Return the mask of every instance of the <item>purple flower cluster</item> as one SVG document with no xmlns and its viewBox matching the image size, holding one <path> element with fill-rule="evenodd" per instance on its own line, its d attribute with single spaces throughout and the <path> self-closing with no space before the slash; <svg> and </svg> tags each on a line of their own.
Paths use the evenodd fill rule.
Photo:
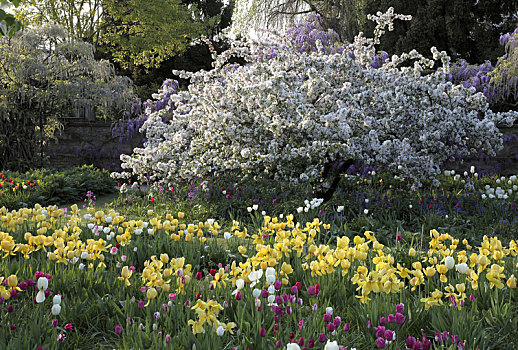
<svg viewBox="0 0 518 350">
<path fill-rule="evenodd" d="M 120 120 L 112 129 L 112 135 L 118 137 L 121 144 L 126 141 L 130 140 L 135 134 L 137 134 L 144 123 L 147 119 L 149 113 L 153 113 L 165 109 L 168 105 L 171 95 L 176 94 L 180 84 L 175 80 L 168 79 L 163 82 L 161 89 L 168 91 L 155 100 L 149 99 L 143 103 L 139 99 L 134 102 L 130 110 L 125 115 L 126 119 Z M 162 118 L 164 122 L 168 121 L 171 118 L 174 108 L 171 108 L 168 114 L 164 114 Z M 136 116 L 136 118 L 132 118 L 132 116 Z"/>
<path fill-rule="evenodd" d="M 499 42 L 501 46 L 505 46 L 513 42 L 514 41 L 518 40 L 516 36 L 514 35 L 518 34 L 518 28 L 517 28 L 512 32 L 514 33 L 507 33 L 500 36 L 499 41 Z"/>
<path fill-rule="evenodd" d="M 287 29 L 286 34 L 290 41 L 294 43 L 295 47 L 298 52 L 305 52 L 309 53 L 318 51 L 317 45 L 317 41 L 321 42 L 323 46 L 323 52 L 326 54 L 342 53 L 345 49 L 347 45 L 341 42 L 338 33 L 331 29 L 325 29 L 322 25 L 320 15 L 311 14 L 303 21 L 295 24 L 291 27 Z"/>
<path fill-rule="evenodd" d="M 392 330 L 388 328 L 392 326 L 389 324 L 402 326 L 405 322 L 406 318 L 404 315 L 404 311 L 405 309 L 404 304 L 396 304 L 396 311 L 395 315 L 390 313 L 387 317 L 382 316 L 379 320 L 379 326 L 374 327 L 376 340 L 375 346 L 379 349 L 381 349 L 392 343 L 396 338 L 396 333 Z M 367 328 L 371 328 L 373 323 L 367 322 Z"/>
<path fill-rule="evenodd" d="M 489 61 L 480 65 L 471 65 L 465 60 L 460 60 L 459 62 L 452 66 L 451 73 L 446 75 L 446 79 L 456 84 L 462 85 L 466 88 L 474 87 L 477 92 L 482 92 L 490 102 L 496 101 L 500 96 L 493 86 L 490 85 L 491 78 L 490 73 L 495 69 Z"/>
</svg>

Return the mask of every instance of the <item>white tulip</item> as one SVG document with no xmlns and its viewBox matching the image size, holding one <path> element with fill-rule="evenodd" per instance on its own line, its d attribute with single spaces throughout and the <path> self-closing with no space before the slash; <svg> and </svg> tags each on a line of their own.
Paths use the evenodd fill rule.
<svg viewBox="0 0 518 350">
<path fill-rule="evenodd" d="M 266 272 L 266 276 L 272 275 L 275 276 L 275 268 L 271 267 L 267 267 Z"/>
<path fill-rule="evenodd" d="M 339 345 L 338 347 L 337 341 L 330 342 L 328 339 L 326 346 L 325 344 L 324 350 L 339 350 Z"/>
<path fill-rule="evenodd" d="M 39 279 L 38 277 L 37 285 L 38 289 L 42 290 L 40 289 L 46 290 L 48 287 L 48 279 L 45 277 L 40 277 Z"/>
<path fill-rule="evenodd" d="M 445 264 L 448 269 L 453 269 L 455 265 L 455 262 L 453 257 L 449 256 L 448 255 L 445 259 Z"/>
<path fill-rule="evenodd" d="M 55 316 L 60 314 L 61 310 L 61 306 L 58 304 L 53 304 L 51 311 L 52 315 L 56 315 Z"/>
<path fill-rule="evenodd" d="M 269 285 L 273 285 L 275 283 L 276 279 L 275 275 L 266 275 L 266 281 Z"/>
<path fill-rule="evenodd" d="M 45 277 L 40 277 L 37 282 L 38 293 L 37 293 L 36 297 L 36 301 L 37 303 L 41 303 L 46 299 L 45 295 L 45 291 L 48 287 L 48 279 Z"/>
<path fill-rule="evenodd" d="M 456 270 L 456 271 L 462 274 L 466 274 L 468 270 L 468 265 L 465 263 L 461 263 L 456 265 L 455 264 Z"/>
</svg>

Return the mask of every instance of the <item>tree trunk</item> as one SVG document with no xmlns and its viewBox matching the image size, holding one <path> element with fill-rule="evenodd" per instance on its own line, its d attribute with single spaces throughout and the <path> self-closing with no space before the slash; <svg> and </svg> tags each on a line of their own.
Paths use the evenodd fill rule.
<svg viewBox="0 0 518 350">
<path fill-rule="evenodd" d="M 346 171 L 354 164 L 354 160 L 351 159 L 337 163 L 328 163 L 324 168 L 322 175 L 322 180 L 318 183 L 313 183 L 313 194 L 314 198 L 322 198 L 326 202 L 332 198 L 337 188 L 340 181 L 340 176 Z M 324 181 L 332 177 L 331 184 L 327 189 L 322 186 Z"/>
</svg>

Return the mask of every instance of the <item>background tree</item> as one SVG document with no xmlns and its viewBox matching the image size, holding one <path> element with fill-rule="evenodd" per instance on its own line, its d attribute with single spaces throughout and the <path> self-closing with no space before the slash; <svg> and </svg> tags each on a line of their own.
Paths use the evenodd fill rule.
<svg viewBox="0 0 518 350">
<path fill-rule="evenodd" d="M 42 26 L 50 24 L 55 24 L 63 27 L 70 36 L 95 45 L 98 43 L 101 26 L 101 21 L 103 13 L 102 0 L 26 0 L 23 5 L 18 8 L 16 12 L 18 18 L 31 25 L 38 26 Z"/>
<path fill-rule="evenodd" d="M 137 0 L 103 0 L 104 15 L 103 21 L 104 29 L 102 35 L 102 42 L 115 61 L 125 68 L 131 66 L 142 66 L 146 68 L 157 67 L 166 59 L 184 52 L 193 38 L 209 34 L 219 17 L 206 18 L 202 19 L 200 11 L 195 4 L 186 5 L 179 0 L 149 0 L 144 3 Z"/>
<path fill-rule="evenodd" d="M 108 60 L 113 63 L 118 74 L 129 76 L 135 81 L 140 98 L 148 99 L 158 88 L 161 81 L 172 77 L 172 69 L 183 69 L 191 71 L 202 69 L 210 69 L 212 60 L 210 52 L 205 44 L 192 45 L 190 41 L 202 34 L 210 38 L 231 24 L 233 0 L 227 3 L 221 0 L 155 0 L 143 2 L 131 0 L 28 0 L 17 12 L 17 16 L 30 25 L 58 24 L 65 28 L 71 36 L 95 45 L 95 58 Z"/>
<path fill-rule="evenodd" d="M 298 16 L 310 13 L 319 14 L 321 17 L 322 23 L 327 29 L 332 29 L 338 33 L 342 41 L 352 41 L 366 20 L 366 14 L 364 10 L 366 0 L 274 0 L 270 1 L 252 0 L 237 0 L 236 7 L 233 18 L 237 31 L 241 33 L 245 32 L 252 21 L 260 25 L 265 25 L 271 29 L 294 21 Z"/>
<path fill-rule="evenodd" d="M 130 79 L 116 75 L 113 66 L 109 62 L 95 60 L 92 45 L 69 37 L 62 28 L 54 26 L 39 28 L 31 28 L 18 33 L 13 37 L 0 37 L 0 122 L 0 168 L 27 167 L 42 162 L 43 147 L 46 141 L 53 137 L 54 130 L 60 127 L 64 119 L 75 115 L 96 117 L 110 119 L 119 119 L 123 111 L 130 108 L 135 98 L 133 85 Z"/>
<path fill-rule="evenodd" d="M 115 62 L 118 73 L 132 77 L 137 87 L 138 95 L 144 100 L 150 98 L 153 93 L 159 88 L 161 83 L 165 80 L 173 77 L 172 71 L 176 69 L 191 71 L 197 71 L 201 69 L 207 70 L 211 69 L 212 57 L 208 47 L 204 42 L 193 43 L 191 40 L 197 37 L 191 33 L 188 38 L 183 39 L 183 48 L 175 53 L 164 58 L 159 64 L 157 63 L 153 66 L 137 65 L 129 60 L 124 65 L 124 62 Z M 226 4 L 220 0 L 182 0 L 182 6 L 185 8 L 195 9 L 199 19 L 199 23 L 203 23 L 203 34 L 209 39 L 220 33 L 231 24 L 233 8 L 233 0 Z M 112 50 L 101 46 L 99 51 L 105 52 L 102 57 L 112 60 Z M 216 48 L 221 51 L 225 46 L 225 42 L 221 42 Z M 175 25 L 169 19 L 170 26 Z M 109 46 L 111 44 L 107 43 L 105 45 Z"/>
<path fill-rule="evenodd" d="M 491 78 L 491 82 L 495 89 L 501 93 L 500 99 L 505 103 L 509 104 L 514 108 L 518 107 L 518 27 L 513 32 L 504 34 L 500 39 L 500 44 L 505 47 L 506 54 L 498 59 L 498 61 L 494 71 L 490 72 Z"/>
<path fill-rule="evenodd" d="M 444 50 L 454 59 L 464 58 L 471 63 L 482 63 L 487 60 L 494 61 L 505 52 L 498 44 L 500 35 L 513 30 L 518 23 L 518 0 L 503 1 L 493 0 L 468 1 L 464 0 L 429 0 L 425 1 L 397 0 L 367 0 L 365 8 L 366 13 L 374 13 L 393 6 L 397 12 L 413 15 L 412 21 L 395 24 L 393 32 L 387 34 L 379 48 L 393 54 L 399 54 L 414 48 L 421 52 L 428 52 L 430 47 L 435 46 L 440 50 Z M 362 30 L 366 32 L 371 32 L 373 27 L 372 23 L 366 23 Z"/>
</svg>

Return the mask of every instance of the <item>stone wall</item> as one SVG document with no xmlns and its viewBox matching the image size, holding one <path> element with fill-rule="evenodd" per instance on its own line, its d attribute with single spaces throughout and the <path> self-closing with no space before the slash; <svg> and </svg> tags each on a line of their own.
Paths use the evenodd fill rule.
<svg viewBox="0 0 518 350">
<path fill-rule="evenodd" d="M 97 167 L 101 167 L 114 171 L 120 170 L 120 154 L 131 154 L 134 147 L 142 146 L 143 135 L 136 133 L 130 138 L 123 139 L 117 136 L 112 135 L 112 123 L 101 121 L 88 121 L 79 119 L 65 122 L 64 129 L 57 133 L 57 141 L 52 141 L 48 144 L 46 153 L 49 157 L 45 165 L 57 168 L 62 168 L 86 164 L 92 164 Z"/>
<path fill-rule="evenodd" d="M 49 159 L 46 165 L 60 168 L 78 165 L 89 164 L 115 171 L 120 170 L 120 154 L 131 154 L 133 149 L 142 145 L 143 135 L 137 133 L 131 138 L 122 140 L 117 136 L 112 135 L 112 122 L 73 120 L 66 123 L 64 130 L 58 133 L 58 142 L 51 141 L 47 149 Z M 509 175 L 518 174 L 518 125 L 508 128 L 501 128 L 504 138 L 504 149 L 491 159 L 482 154 L 467 160 L 462 164 L 458 162 L 450 162 L 446 164 L 445 169 L 454 169 L 460 171 L 469 171 L 470 166 L 475 165 L 477 173 L 498 173 L 502 175 Z"/>
</svg>

